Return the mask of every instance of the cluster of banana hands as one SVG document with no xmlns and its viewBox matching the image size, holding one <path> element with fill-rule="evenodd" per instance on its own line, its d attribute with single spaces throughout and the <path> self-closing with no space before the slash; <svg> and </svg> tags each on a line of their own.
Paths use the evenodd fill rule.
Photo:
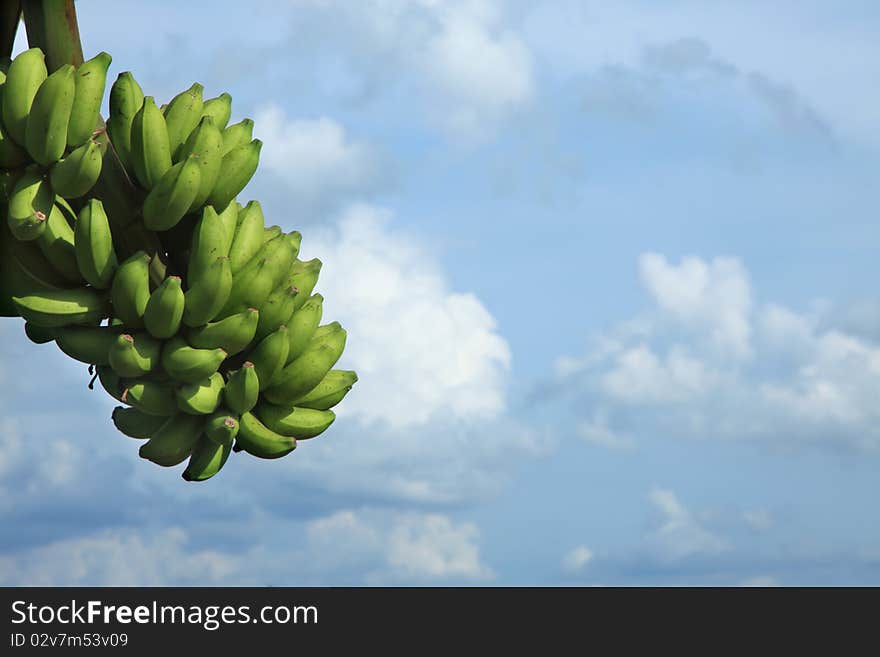
<svg viewBox="0 0 880 657">
<path fill-rule="evenodd" d="M 298 260 L 301 234 L 266 225 L 259 202 L 240 204 L 235 199 L 257 169 L 261 142 L 252 138 L 253 122 L 247 119 L 230 126 L 231 98 L 227 93 L 203 102 L 201 85 L 195 84 L 159 108 L 129 73 L 121 73 L 110 90 L 107 136 L 128 177 L 136 185 L 142 224 L 161 238 L 164 259 L 172 263 L 160 281 L 150 274 L 154 256 L 141 251 L 125 255 L 95 187 L 102 175 L 103 152 L 96 139 L 103 131 L 100 112 L 111 57 L 103 52 L 79 67 L 63 66 L 49 75 L 43 53 L 34 47 L 0 68 L 0 201 L 8 207 L 1 259 L 17 315 L 24 317 L 27 336 L 36 343 L 55 342 L 67 356 L 87 364 L 108 393 L 124 405 L 113 410 L 115 427 L 128 436 L 144 440 L 139 455 L 161 466 L 174 466 L 189 460 L 182 477 L 190 482 L 209 479 L 223 467 L 232 451 L 244 451 L 260 458 L 278 458 L 293 451 L 298 441 L 320 435 L 336 419 L 333 410 L 358 379 L 354 372 L 333 369 L 344 349 L 347 334 L 337 321 L 321 326 L 323 298 L 314 292 L 322 262 Z"/>
</svg>

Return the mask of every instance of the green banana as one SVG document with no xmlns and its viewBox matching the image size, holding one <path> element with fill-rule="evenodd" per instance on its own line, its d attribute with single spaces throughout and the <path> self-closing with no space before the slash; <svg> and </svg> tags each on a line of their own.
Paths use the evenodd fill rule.
<svg viewBox="0 0 880 657">
<path fill-rule="evenodd" d="M 15 238 L 21 241 L 28 241 L 36 239 L 45 229 L 45 223 L 54 205 L 55 195 L 49 183 L 44 177 L 41 171 L 35 166 L 29 166 L 17 181 L 8 202 L 8 226 Z"/>
<path fill-rule="evenodd" d="M 200 182 L 198 191 L 190 207 L 190 211 L 195 211 L 204 204 L 217 180 L 223 159 L 222 148 L 222 136 L 220 131 L 214 124 L 213 119 L 209 116 L 204 116 L 186 140 L 179 152 L 177 159 L 182 160 L 190 156 L 195 156 L 200 166 Z"/>
<path fill-rule="evenodd" d="M 67 132 L 75 95 L 75 68 L 68 64 L 61 67 L 46 78 L 35 95 L 27 121 L 25 143 L 28 152 L 34 160 L 43 165 L 48 166 L 61 159 L 67 144 Z"/>
<path fill-rule="evenodd" d="M 48 260 L 65 280 L 73 284 L 82 284 L 84 280 L 78 268 L 74 242 L 74 232 L 61 210 L 58 206 L 53 206 L 45 223 L 46 227 L 37 239 L 36 243 Z"/>
<path fill-rule="evenodd" d="M 204 276 L 206 271 L 216 262 L 217 258 L 228 255 L 226 230 L 220 217 L 212 206 L 205 206 L 201 216 L 193 231 L 187 273 L 187 278 L 190 285 Z"/>
<path fill-rule="evenodd" d="M 78 198 L 89 192 L 94 186 L 100 176 L 102 168 L 103 155 L 100 148 L 96 142 L 89 140 L 73 150 L 69 155 L 53 165 L 50 171 L 49 178 L 52 189 L 59 195 L 66 198 Z"/>
<path fill-rule="evenodd" d="M 255 338 L 261 340 L 283 325 L 287 325 L 294 312 L 294 304 L 298 292 L 296 288 L 291 286 L 282 286 L 272 292 L 260 308 L 259 313 L 259 323 Z"/>
<path fill-rule="evenodd" d="M 199 190 L 201 171 L 199 160 L 192 155 L 168 168 L 147 196 L 143 205 L 143 218 L 145 226 L 150 230 L 157 231 L 169 230 L 175 226 L 189 210 Z"/>
<path fill-rule="evenodd" d="M 145 414 L 135 408 L 129 408 L 117 406 L 112 413 L 111 418 L 115 426 L 120 432 L 129 437 L 137 439 L 147 439 L 157 432 L 160 427 L 167 421 L 167 418 L 159 416 Z"/>
<path fill-rule="evenodd" d="M 306 301 L 291 317 L 288 324 L 290 342 L 288 356 L 288 363 L 299 357 L 304 352 L 321 321 L 323 298 L 320 294 L 315 294 Z"/>
<path fill-rule="evenodd" d="M 225 255 L 229 255 L 235 236 L 238 218 L 241 207 L 238 203 L 230 203 L 225 210 L 218 215 L 221 224 L 224 230 L 225 238 L 225 242 L 224 251 Z"/>
<path fill-rule="evenodd" d="M 222 374 L 216 372 L 209 377 L 199 382 L 186 384 L 180 387 L 176 393 L 177 402 L 179 410 L 186 413 L 197 415 L 208 415 L 216 411 L 221 402 L 224 388 L 224 379 Z"/>
<path fill-rule="evenodd" d="M 231 446 L 219 445 L 203 436 L 194 447 L 188 464 L 182 475 L 184 481 L 204 481 L 216 475 L 225 464 L 231 452 Z"/>
<path fill-rule="evenodd" d="M 99 199 L 90 199 L 88 203 L 80 210 L 74 229 L 74 242 L 76 261 L 80 272 L 87 282 L 97 289 L 108 289 L 113 282 L 118 266 L 109 221 L 102 203 Z M 131 271 L 123 275 L 123 280 L 132 278 Z"/>
<path fill-rule="evenodd" d="M 238 123 L 229 126 L 222 130 L 223 144 L 223 155 L 240 146 L 246 145 L 252 141 L 254 123 L 252 119 L 246 118 Z"/>
<path fill-rule="evenodd" d="M 275 331 L 258 343 L 248 356 L 248 360 L 253 363 L 259 382 L 261 391 L 267 388 L 275 380 L 286 363 L 289 347 L 288 328 L 282 325 Z"/>
<path fill-rule="evenodd" d="M 264 229 L 263 242 L 264 244 L 282 235 L 283 231 L 281 227 L 277 225 L 273 225 Z"/>
<path fill-rule="evenodd" d="M 34 98 L 43 82 L 48 76 L 43 52 L 38 48 L 32 48 L 17 55 L 11 64 L 7 73 L 2 102 L 2 118 L 7 134 L 17 143 L 21 146 L 26 146 L 26 127 Z"/>
<path fill-rule="evenodd" d="M 264 425 L 251 413 L 246 413 L 241 416 L 240 426 L 235 445 L 235 451 L 245 451 L 254 456 L 267 459 L 281 458 L 296 448 L 296 438 L 284 436 L 271 430 Z"/>
<path fill-rule="evenodd" d="M 149 267 L 151 260 L 150 256 L 143 251 L 139 251 L 119 265 L 113 278 L 111 288 L 111 300 L 114 311 L 114 316 L 118 318 L 129 328 L 140 328 L 144 326 L 143 316 L 150 297 L 149 280 Z M 92 222 L 96 216 L 93 210 Z M 93 256 L 97 262 L 97 256 Z"/>
<path fill-rule="evenodd" d="M 290 249 L 292 250 L 294 259 L 298 257 L 301 248 L 302 236 L 299 231 L 293 231 L 285 235 L 285 239 L 286 239 L 288 243 Z"/>
<path fill-rule="evenodd" d="M 278 376 L 277 382 L 272 382 L 271 386 L 263 393 L 270 402 L 281 404 L 304 395 L 318 385 L 342 355 L 346 339 L 346 331 L 340 327 L 338 330 L 318 341 L 314 337 L 303 354 L 285 367 Z"/>
<path fill-rule="evenodd" d="M 22 242 L 17 244 L 14 250 L 6 256 L 11 275 L 15 284 L 11 289 L 13 293 L 20 296 L 39 293 L 48 290 L 60 290 L 72 287 L 58 272 L 51 264 L 38 246 L 33 242 Z"/>
<path fill-rule="evenodd" d="M 239 414 L 251 411 L 258 402 L 260 390 L 260 382 L 253 363 L 246 361 L 240 369 L 230 372 L 224 393 L 225 404 L 232 410 Z"/>
<path fill-rule="evenodd" d="M 306 408 L 318 410 L 328 410 L 340 402 L 351 389 L 358 379 L 356 373 L 352 371 L 336 370 L 331 370 L 318 385 L 304 395 L 293 401 L 294 405 L 300 408 Z"/>
<path fill-rule="evenodd" d="M 26 335 L 30 341 L 36 344 L 45 344 L 55 340 L 55 329 L 49 329 L 36 326 L 28 322 L 25 322 L 24 329 Z"/>
<path fill-rule="evenodd" d="M 13 140 L 0 119 L 0 167 L 8 169 L 16 168 L 27 162 L 29 158 L 27 152 Z M 0 108 L 2 108 L 2 98 L 4 91 L 6 79 L 6 74 L 0 71 Z"/>
<path fill-rule="evenodd" d="M 287 282 L 298 289 L 299 293 L 294 303 L 295 309 L 298 311 L 310 297 L 316 285 L 322 267 L 322 263 L 319 259 L 315 258 L 305 262 L 297 260 L 290 269 L 290 274 Z"/>
<path fill-rule="evenodd" d="M 183 323 L 190 327 L 199 327 L 207 324 L 216 318 L 228 300 L 233 283 L 233 279 L 228 257 L 219 257 L 209 269 L 199 278 L 194 281 L 190 280 L 189 287 L 185 294 L 185 307 L 183 317 Z"/>
<path fill-rule="evenodd" d="M 76 71 L 74 104 L 71 112 L 67 130 L 67 146 L 75 148 L 87 142 L 92 136 L 98 125 L 100 118 L 100 111 L 106 83 L 106 75 L 112 59 L 108 53 L 102 52 L 92 58 L 82 63 Z"/>
<path fill-rule="evenodd" d="M 239 430 L 239 423 L 237 418 L 224 409 L 220 409 L 214 413 L 206 420 L 204 430 L 206 437 L 217 445 L 231 447 L 232 442 L 237 435 Z"/>
<path fill-rule="evenodd" d="M 301 440 L 314 437 L 324 432 L 334 421 L 336 417 L 334 412 L 329 410 L 317 410 L 286 405 L 282 406 L 265 403 L 261 403 L 256 408 L 254 413 L 266 427 L 279 434 L 292 437 Z"/>
<path fill-rule="evenodd" d="M 115 326 L 71 326 L 55 329 L 55 340 L 60 350 L 73 359 L 81 362 L 98 366 L 110 365 L 109 354 L 111 348 L 121 333 L 121 327 Z"/>
<path fill-rule="evenodd" d="M 12 298 L 22 318 L 37 326 L 53 328 L 75 324 L 83 324 L 96 323 L 106 316 L 106 304 L 103 297 L 90 288 L 76 288 L 60 290 L 48 290 L 35 294 Z"/>
<path fill-rule="evenodd" d="M 143 444 L 138 452 L 141 457 L 164 467 L 170 467 L 181 463 L 191 454 L 201 435 L 201 430 L 203 422 L 202 418 L 185 414 L 179 414 L 169 418 L 150 438 L 147 443 Z"/>
<path fill-rule="evenodd" d="M 231 104 L 232 100 L 231 95 L 225 92 L 216 97 L 203 102 L 203 116 L 207 116 L 211 117 L 215 126 L 221 131 L 225 129 L 231 116 Z"/>
<path fill-rule="evenodd" d="M 263 142 L 257 139 L 245 145 L 234 148 L 223 156 L 220 172 L 208 198 L 206 202 L 221 211 L 242 191 L 256 171 Z"/>
<path fill-rule="evenodd" d="M 142 379 L 137 381 L 131 382 L 122 394 L 121 401 L 130 405 L 142 413 L 148 415 L 166 417 L 174 415 L 178 412 L 174 390 L 168 385 L 158 381 Z"/>
<path fill-rule="evenodd" d="M 108 354 L 110 366 L 122 377 L 129 378 L 137 378 L 155 370 L 158 365 L 161 348 L 161 343 L 144 333 L 140 333 L 136 337 L 128 333 L 117 336 L 111 345 Z"/>
<path fill-rule="evenodd" d="M 181 337 L 174 337 L 166 343 L 162 353 L 162 364 L 166 372 L 173 378 L 183 383 L 196 383 L 210 376 L 217 371 L 227 355 L 223 349 L 197 349 L 190 346 Z"/>
<path fill-rule="evenodd" d="M 219 315 L 224 317 L 250 307 L 261 308 L 272 292 L 286 276 L 294 259 L 289 245 L 283 238 L 277 238 L 264 246 L 258 254 L 234 277 L 229 299 Z"/>
<path fill-rule="evenodd" d="M 146 95 L 142 105 L 133 118 L 130 131 L 130 157 L 136 179 L 145 189 L 150 190 L 160 181 L 172 165 L 170 145 L 166 122 L 153 97 Z"/>
<path fill-rule="evenodd" d="M 184 312 L 185 298 L 180 277 L 174 276 L 169 276 L 153 291 L 146 306 L 143 318 L 145 326 L 150 335 L 158 339 L 167 339 L 177 334 Z"/>
<path fill-rule="evenodd" d="M 259 201 L 250 201 L 239 213 L 236 230 L 229 253 L 231 267 L 234 275 L 243 269 L 261 249 L 263 245 L 264 217 Z"/>
<path fill-rule="evenodd" d="M 133 177 L 134 171 L 131 155 L 131 130 L 134 117 L 143 105 L 144 99 L 143 91 L 130 72 L 124 72 L 119 74 L 111 89 L 109 99 L 109 117 L 107 121 L 107 131 L 111 142 L 117 155 L 130 177 Z"/>
<path fill-rule="evenodd" d="M 106 392 L 113 398 L 122 403 L 126 403 L 125 398 L 126 391 L 119 376 L 115 373 L 111 367 L 107 366 L 97 366 L 98 379 Z"/>
<path fill-rule="evenodd" d="M 168 104 L 164 111 L 164 115 L 168 134 L 172 159 L 177 160 L 179 152 L 189 136 L 195 128 L 203 114 L 203 86 L 196 82 L 188 89 L 176 95 Z"/>
<path fill-rule="evenodd" d="M 259 312 L 255 309 L 251 308 L 239 313 L 235 314 L 217 322 L 209 323 L 189 331 L 188 336 L 190 344 L 194 347 L 202 349 L 209 349 L 222 348 L 229 356 L 233 356 L 241 352 L 253 342 L 258 324 Z"/>
</svg>

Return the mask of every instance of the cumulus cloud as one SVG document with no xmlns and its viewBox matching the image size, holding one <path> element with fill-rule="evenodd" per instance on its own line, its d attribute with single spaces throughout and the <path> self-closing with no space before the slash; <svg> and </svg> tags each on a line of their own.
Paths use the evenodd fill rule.
<svg viewBox="0 0 880 657">
<path fill-rule="evenodd" d="M 880 347 L 869 338 L 852 335 L 819 320 L 816 309 L 803 313 L 772 303 L 755 305 L 747 271 L 739 260 L 731 258 L 702 259 L 688 256 L 675 265 L 659 254 L 644 254 L 640 259 L 641 279 L 651 298 L 650 308 L 606 334 L 597 336 L 587 354 L 561 356 L 556 369 L 559 382 L 579 381 L 579 404 L 588 427 L 595 417 L 607 418 L 601 428 L 608 436 L 623 431 L 616 418 L 626 415 L 626 434 L 636 442 L 642 433 L 695 437 L 820 443 L 870 449 L 880 448 L 880 414 L 874 401 L 880 393 Z"/>
<path fill-rule="evenodd" d="M 370 193 L 381 184 L 383 167 L 379 157 L 369 145 L 351 138 L 339 123 L 329 117 L 309 118 L 290 118 L 276 103 L 270 103 L 258 111 L 255 117 L 255 133 L 264 143 L 261 153 L 261 165 L 283 181 L 285 198 L 289 203 L 314 205 Z"/>
</svg>

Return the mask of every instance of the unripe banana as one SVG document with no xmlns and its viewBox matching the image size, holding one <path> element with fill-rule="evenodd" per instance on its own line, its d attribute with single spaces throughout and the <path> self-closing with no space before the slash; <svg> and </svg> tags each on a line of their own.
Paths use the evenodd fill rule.
<svg viewBox="0 0 880 657">
<path fill-rule="evenodd" d="M 228 257 L 221 257 L 216 259 L 214 263 L 201 277 L 190 283 L 185 295 L 185 307 L 183 317 L 183 323 L 190 327 L 199 327 L 207 324 L 216 318 L 227 302 L 233 283 L 233 278 Z"/>
<path fill-rule="evenodd" d="M 15 294 L 21 295 L 34 294 L 47 290 L 62 290 L 72 286 L 63 278 L 47 259 L 42 250 L 33 242 L 17 242 L 13 250 L 5 256 L 13 274 L 16 278 L 16 285 L 12 288 Z M 8 234 L 8 230 L 2 231 Z"/>
<path fill-rule="evenodd" d="M 111 417 L 114 424 L 120 432 L 129 437 L 137 439 L 147 439 L 157 432 L 160 427 L 167 421 L 166 417 L 145 414 L 135 408 L 127 408 L 119 406 L 114 409 Z"/>
<path fill-rule="evenodd" d="M 100 176 L 103 158 L 100 147 L 93 141 L 88 141 L 78 147 L 66 157 L 52 166 L 49 178 L 53 190 L 59 195 L 66 198 L 78 198 L 89 192 L 94 186 Z"/>
<path fill-rule="evenodd" d="M 223 349 L 197 349 L 190 346 L 182 338 L 176 337 L 166 343 L 162 353 L 162 365 L 167 373 L 173 378 L 183 383 L 196 383 L 210 376 L 217 371 L 227 355 Z"/>
<path fill-rule="evenodd" d="M 66 281 L 73 284 L 82 284 L 84 280 L 78 268 L 74 242 L 74 232 L 58 205 L 53 207 L 47 219 L 45 228 L 37 239 L 36 243 L 53 266 Z"/>
<path fill-rule="evenodd" d="M 293 254 L 295 260 L 298 256 L 301 248 L 302 236 L 300 232 L 296 231 L 292 231 L 285 236 L 285 238 Z"/>
<path fill-rule="evenodd" d="M 151 260 L 150 256 L 143 251 L 139 251 L 119 265 L 113 278 L 111 289 L 111 300 L 114 312 L 114 316 L 119 318 L 127 328 L 140 328 L 144 327 L 143 316 L 150 297 L 149 280 L 149 267 Z"/>
<path fill-rule="evenodd" d="M 196 128 L 189 136 L 180 150 L 177 159 L 182 160 L 190 156 L 194 156 L 200 164 L 200 183 L 198 192 L 191 205 L 190 210 L 195 211 L 204 204 L 217 180 L 223 160 L 222 147 L 222 136 L 220 130 L 215 126 L 211 117 L 205 116 L 201 120 Z"/>
<path fill-rule="evenodd" d="M 312 438 L 324 432 L 334 421 L 336 417 L 334 411 L 299 408 L 289 405 L 282 406 L 266 403 L 260 403 L 254 413 L 266 427 L 282 435 L 293 437 L 299 440 Z"/>
<path fill-rule="evenodd" d="M 157 106 L 153 97 L 147 95 L 132 121 L 130 135 L 130 158 L 137 181 L 147 190 L 151 190 L 162 178 L 172 165 L 169 137 L 165 119 Z"/>
<path fill-rule="evenodd" d="M 288 284 L 295 286 L 299 292 L 294 303 L 296 310 L 299 310 L 312 293 L 317 283 L 322 266 L 322 262 L 319 259 L 315 258 L 307 262 L 296 261 L 290 269 L 290 274 L 287 280 Z"/>
<path fill-rule="evenodd" d="M 76 71 L 75 82 L 75 97 L 67 131 L 67 146 L 75 148 L 87 142 L 92 136 L 98 125 L 101 106 L 105 88 L 107 71 L 112 60 L 111 56 L 105 52 L 101 52 L 91 59 L 82 63 Z"/>
<path fill-rule="evenodd" d="M 173 388 L 162 382 L 144 379 L 129 383 L 120 400 L 124 403 L 129 404 L 142 413 L 154 416 L 168 417 L 178 413 L 176 398 Z"/>
<path fill-rule="evenodd" d="M 288 323 L 290 343 L 288 357 L 288 363 L 299 357 L 305 351 L 321 320 L 323 309 L 323 297 L 319 294 L 315 294 L 306 301 L 292 316 Z"/>
<path fill-rule="evenodd" d="M 218 215 L 225 234 L 225 254 L 229 256 L 235 236 L 238 222 L 239 213 L 241 206 L 237 203 L 230 203 L 225 210 Z"/>
<path fill-rule="evenodd" d="M 282 235 L 283 231 L 281 227 L 277 225 L 273 225 L 264 229 L 263 242 L 264 244 Z"/>
<path fill-rule="evenodd" d="M 203 88 L 202 84 L 195 83 L 188 89 L 175 96 L 168 104 L 164 110 L 164 115 L 167 126 L 172 159 L 176 161 L 181 148 L 195 128 L 203 114 L 203 102 L 202 98 Z"/>
<path fill-rule="evenodd" d="M 264 425 L 251 413 L 246 413 L 241 416 L 239 433 L 236 439 L 235 451 L 243 450 L 256 457 L 268 459 L 281 458 L 296 448 L 296 439 L 282 435 L 272 431 Z"/>
<path fill-rule="evenodd" d="M 246 361 L 241 368 L 230 373 L 224 392 L 225 403 L 231 409 L 240 415 L 252 410 L 259 400 L 260 382 L 253 363 Z"/>
<path fill-rule="evenodd" d="M 271 385 L 275 380 L 286 363 L 289 346 L 288 329 L 283 325 L 260 342 L 256 346 L 248 355 L 248 360 L 253 363 L 260 383 L 260 389 L 263 390 Z"/>
<path fill-rule="evenodd" d="M 221 218 L 211 206 L 205 206 L 201 216 L 193 231 L 187 273 L 187 279 L 190 285 L 204 276 L 207 270 L 216 262 L 219 257 L 228 256 L 227 234 Z"/>
<path fill-rule="evenodd" d="M 29 160 L 28 156 L 26 151 L 14 141 L 8 133 L 1 119 L 0 121 L 0 167 L 8 169 L 19 167 Z M 2 97 L 4 93 L 6 78 L 6 74 L 0 71 L 0 108 L 2 108 Z"/>
<path fill-rule="evenodd" d="M 57 329 L 49 329 L 36 326 L 28 322 L 25 322 L 24 327 L 25 334 L 32 343 L 39 344 L 45 344 L 55 340 L 55 333 Z"/>
<path fill-rule="evenodd" d="M 119 376 L 115 373 L 111 367 L 107 366 L 97 366 L 98 379 L 105 391 L 113 398 L 120 402 L 125 403 L 125 389 Z"/>
<path fill-rule="evenodd" d="M 294 312 L 294 304 L 298 291 L 294 286 L 282 286 L 273 291 L 261 307 L 259 311 L 259 322 L 255 340 L 261 340 L 277 329 L 282 325 L 287 325 Z"/>
<path fill-rule="evenodd" d="M 107 123 L 107 129 L 110 139 L 119 159 L 131 178 L 135 175 L 131 156 L 131 130 L 134 117 L 143 105 L 144 99 L 143 91 L 130 72 L 122 72 L 111 87 L 109 102 L 109 117 Z"/>
<path fill-rule="evenodd" d="M 77 361 L 98 366 L 110 365 L 109 354 L 111 348 L 121 333 L 121 327 L 115 326 L 71 326 L 55 329 L 55 339 L 58 346 L 65 354 Z"/>
<path fill-rule="evenodd" d="M 294 259 L 290 246 L 287 241 L 280 237 L 265 245 L 257 256 L 235 276 L 229 298 L 220 315 L 224 317 L 250 307 L 261 308 L 272 292 L 286 277 Z"/>
<path fill-rule="evenodd" d="M 263 245 L 264 217 L 260 204 L 256 201 L 250 201 L 239 213 L 236 230 L 229 253 L 231 267 L 234 275 L 243 269 L 261 249 Z"/>
<path fill-rule="evenodd" d="M 216 97 L 203 102 L 203 116 L 210 116 L 215 126 L 221 131 L 225 129 L 231 116 L 231 104 L 232 100 L 231 95 L 225 92 Z"/>
<path fill-rule="evenodd" d="M 150 230 L 157 231 L 167 230 L 175 226 L 189 210 L 199 190 L 201 167 L 197 158 L 191 156 L 170 167 L 148 194 L 143 204 L 143 218 L 145 226 Z"/>
<path fill-rule="evenodd" d="M 90 199 L 79 213 L 74 230 L 74 241 L 76 261 L 81 275 L 94 287 L 100 289 L 108 289 L 114 280 L 118 265 L 109 222 L 101 201 L 97 199 Z M 123 275 L 123 280 L 133 277 L 133 270 Z"/>
<path fill-rule="evenodd" d="M 351 389 L 358 379 L 356 373 L 352 371 L 336 370 L 331 370 L 317 386 L 300 398 L 293 401 L 294 406 L 319 410 L 328 410 L 340 402 Z"/>
<path fill-rule="evenodd" d="M 209 415 L 215 412 L 221 403 L 224 387 L 224 379 L 222 374 L 216 372 L 208 378 L 198 382 L 183 385 L 176 391 L 177 404 L 180 411 L 195 415 Z"/>
<path fill-rule="evenodd" d="M 216 475 L 225 464 L 231 452 L 231 445 L 219 445 L 203 435 L 194 448 L 188 464 L 182 475 L 184 481 L 204 481 Z"/>
<path fill-rule="evenodd" d="M 25 146 L 32 158 L 44 166 L 48 166 L 61 159 L 67 145 L 67 131 L 75 94 L 75 68 L 68 64 L 61 67 L 46 78 L 35 95 L 27 121 Z"/>
<path fill-rule="evenodd" d="M 253 130 L 254 124 L 253 120 L 246 118 L 240 122 L 227 127 L 222 131 L 223 143 L 223 156 L 236 148 L 250 143 L 253 137 Z"/>
<path fill-rule="evenodd" d="M 140 333 L 136 336 L 129 334 L 123 334 L 118 336 L 111 345 L 108 353 L 110 365 L 119 376 L 126 378 L 137 378 L 149 373 L 157 368 L 161 351 L 161 343 L 144 333 Z"/>
<path fill-rule="evenodd" d="M 26 146 L 26 127 L 34 98 L 39 88 L 48 75 L 43 52 L 38 48 L 32 48 L 19 54 L 12 62 L 6 75 L 6 80 L 2 101 L 2 119 L 8 135 L 21 146 Z"/>
<path fill-rule="evenodd" d="M 346 339 L 346 331 L 341 328 L 317 342 L 314 337 L 303 354 L 285 367 L 278 376 L 277 383 L 273 383 L 264 393 L 265 397 L 273 403 L 282 404 L 302 396 L 318 385 L 339 359 L 343 351 Z"/>
<path fill-rule="evenodd" d="M 88 324 L 97 323 L 106 316 L 107 308 L 103 297 L 90 288 L 77 288 L 52 291 L 43 291 L 38 294 L 12 298 L 22 317 L 37 326 L 53 328 L 75 324 Z"/>
<path fill-rule="evenodd" d="M 208 198 L 207 203 L 214 206 L 218 211 L 222 211 L 245 187 L 256 171 L 263 142 L 259 140 L 254 140 L 248 144 L 234 148 L 223 156 L 220 172 Z"/>
<path fill-rule="evenodd" d="M 15 184 L 8 203 L 8 226 L 15 238 L 21 241 L 28 241 L 36 239 L 45 229 L 45 224 L 54 204 L 55 195 L 49 183 L 36 166 L 27 168 Z"/>
<path fill-rule="evenodd" d="M 204 432 L 206 437 L 217 445 L 226 446 L 231 448 L 232 442 L 237 435 L 239 430 L 239 423 L 237 418 L 229 413 L 227 409 L 220 409 L 209 417 L 205 423 Z"/>
<path fill-rule="evenodd" d="M 189 343 L 194 347 L 204 349 L 213 349 L 220 348 L 227 352 L 227 356 L 233 356 L 241 352 L 254 341 L 260 313 L 255 309 L 251 308 L 239 313 L 235 314 L 217 322 L 213 322 L 193 329 L 188 332 Z"/>
<path fill-rule="evenodd" d="M 144 458 L 164 467 L 169 467 L 179 464 L 189 457 L 200 437 L 203 422 L 202 418 L 181 413 L 168 419 L 139 450 L 139 455 Z"/>
<path fill-rule="evenodd" d="M 174 276 L 169 276 L 153 291 L 146 306 L 143 319 L 147 331 L 154 337 L 161 340 L 167 339 L 177 334 L 184 312 L 185 298 L 180 277 Z"/>
</svg>

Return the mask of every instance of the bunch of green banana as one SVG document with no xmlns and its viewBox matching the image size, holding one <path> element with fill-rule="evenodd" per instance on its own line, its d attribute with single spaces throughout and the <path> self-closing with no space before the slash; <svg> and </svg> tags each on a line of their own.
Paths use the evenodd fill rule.
<svg viewBox="0 0 880 657">
<path fill-rule="evenodd" d="M 221 470 L 233 451 L 274 460 L 294 450 L 298 441 L 321 435 L 335 420 L 334 408 L 358 380 L 354 372 L 334 368 L 342 354 L 348 333 L 337 321 L 321 324 L 323 296 L 314 293 L 321 267 L 320 260 L 299 260 L 301 234 L 267 225 L 259 202 L 238 203 L 236 198 L 256 171 L 262 142 L 254 139 L 250 118 L 230 125 L 231 97 L 225 93 L 205 101 L 201 84 L 195 84 L 162 105 L 145 93 L 130 72 L 120 74 L 111 87 L 106 135 L 99 114 L 111 58 L 104 52 L 78 66 L 47 70 L 43 53 L 35 47 L 18 55 L 0 76 L 0 206 L 7 219 L 0 223 L 0 311 L 12 311 L 26 320 L 25 333 L 36 344 L 55 342 L 66 356 L 94 367 L 103 389 L 121 404 L 111 416 L 119 432 L 144 442 L 139 456 L 167 468 L 187 461 L 183 479 L 203 482 Z M 105 197 L 104 166 L 109 156 L 124 173 L 130 217 L 114 215 L 115 200 Z M 133 246 L 125 234 L 134 221 L 156 242 Z"/>
</svg>

